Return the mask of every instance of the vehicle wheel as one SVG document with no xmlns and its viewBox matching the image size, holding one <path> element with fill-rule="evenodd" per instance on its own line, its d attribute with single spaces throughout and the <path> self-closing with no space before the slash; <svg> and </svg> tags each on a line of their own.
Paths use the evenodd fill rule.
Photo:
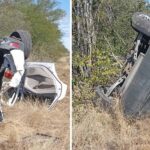
<svg viewBox="0 0 150 150">
<path fill-rule="evenodd" d="M 20 38 L 21 40 L 24 44 L 24 49 L 25 59 L 27 59 L 29 57 L 31 49 L 32 49 L 32 41 L 30 33 L 27 31 L 21 30 L 17 30 L 13 32 L 9 35 L 11 36 L 15 36 L 16 38 Z"/>
</svg>

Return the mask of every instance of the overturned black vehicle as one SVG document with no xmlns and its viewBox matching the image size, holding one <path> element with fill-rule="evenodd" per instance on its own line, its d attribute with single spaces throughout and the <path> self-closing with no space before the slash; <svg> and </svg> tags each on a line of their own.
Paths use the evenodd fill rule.
<svg viewBox="0 0 150 150">
<path fill-rule="evenodd" d="M 96 91 L 99 96 L 104 100 L 111 103 L 111 99 L 115 90 L 119 91 L 119 95 L 120 95 L 124 113 L 127 116 L 136 116 L 149 115 L 150 113 L 150 15 L 145 14 L 145 13 L 138 12 L 133 15 L 132 20 L 132 26 L 134 30 L 138 32 L 138 34 L 136 38 L 134 43 L 134 47 L 131 51 L 130 57 L 127 58 L 125 66 L 123 70 L 122 75 L 113 85 L 104 92 L 103 88 L 100 87 L 100 86 L 96 88 Z"/>
</svg>

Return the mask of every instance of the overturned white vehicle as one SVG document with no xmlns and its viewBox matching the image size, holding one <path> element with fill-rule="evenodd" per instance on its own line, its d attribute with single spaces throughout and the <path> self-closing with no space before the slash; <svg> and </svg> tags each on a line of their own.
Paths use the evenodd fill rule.
<svg viewBox="0 0 150 150">
<path fill-rule="evenodd" d="M 58 77 L 56 72 L 54 63 L 40 62 L 27 62 L 26 60 L 29 56 L 30 52 L 32 48 L 32 43 L 30 34 L 26 31 L 20 30 L 18 30 L 14 32 L 10 34 L 11 35 L 0 40 L 0 87 L 1 91 L 0 92 L 0 96 L 1 104 L 6 104 L 9 106 L 13 106 L 18 99 L 21 99 L 27 96 L 34 97 L 47 101 L 49 105 L 49 108 L 53 106 L 56 102 L 64 98 L 66 94 L 67 86 L 67 85 L 62 82 Z M 3 119 L 3 117 L 2 108 L 1 110 L 0 121 L 4 120 Z"/>
</svg>

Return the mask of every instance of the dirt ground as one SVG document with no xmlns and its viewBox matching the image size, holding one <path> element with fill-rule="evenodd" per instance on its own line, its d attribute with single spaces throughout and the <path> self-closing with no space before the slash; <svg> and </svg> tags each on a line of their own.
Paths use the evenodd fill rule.
<svg viewBox="0 0 150 150">
<path fill-rule="evenodd" d="M 38 102 L 34 102 L 31 100 L 22 101 L 15 104 L 15 106 L 11 108 L 5 107 L 4 108 L 4 114 L 5 118 L 4 122 L 0 124 L 0 150 L 65 150 L 69 149 L 69 105 L 70 99 L 69 92 L 70 86 L 69 88 L 69 59 L 68 57 L 64 57 L 59 60 L 56 64 L 56 70 L 58 73 L 59 78 L 65 83 L 68 85 L 68 88 L 67 95 L 63 100 L 56 104 L 56 105 L 52 110 L 48 111 L 47 106 L 46 104 L 42 104 Z"/>
</svg>

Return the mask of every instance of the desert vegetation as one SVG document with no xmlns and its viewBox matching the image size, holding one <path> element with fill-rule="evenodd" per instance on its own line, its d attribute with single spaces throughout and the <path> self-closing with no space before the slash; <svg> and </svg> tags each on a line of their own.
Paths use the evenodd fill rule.
<svg viewBox="0 0 150 150">
<path fill-rule="evenodd" d="M 136 119 L 132 118 L 126 118 L 123 113 L 121 101 L 117 95 L 115 95 L 112 105 L 106 105 L 102 103 L 95 93 L 95 87 L 99 85 L 107 87 L 111 85 L 120 75 L 122 69 L 125 62 L 125 59 L 132 48 L 135 36 L 137 33 L 131 28 L 131 18 L 134 12 L 140 11 L 149 13 L 149 7 L 144 0 L 139 1 L 135 0 L 120 1 L 116 0 L 100 1 L 99 0 L 81 1 L 74 0 L 73 3 L 73 149 L 98 150 L 96 149 L 111 150 L 124 150 L 128 149 L 135 150 L 145 150 L 150 148 L 149 141 L 150 132 L 148 126 L 149 118 Z"/>
</svg>

